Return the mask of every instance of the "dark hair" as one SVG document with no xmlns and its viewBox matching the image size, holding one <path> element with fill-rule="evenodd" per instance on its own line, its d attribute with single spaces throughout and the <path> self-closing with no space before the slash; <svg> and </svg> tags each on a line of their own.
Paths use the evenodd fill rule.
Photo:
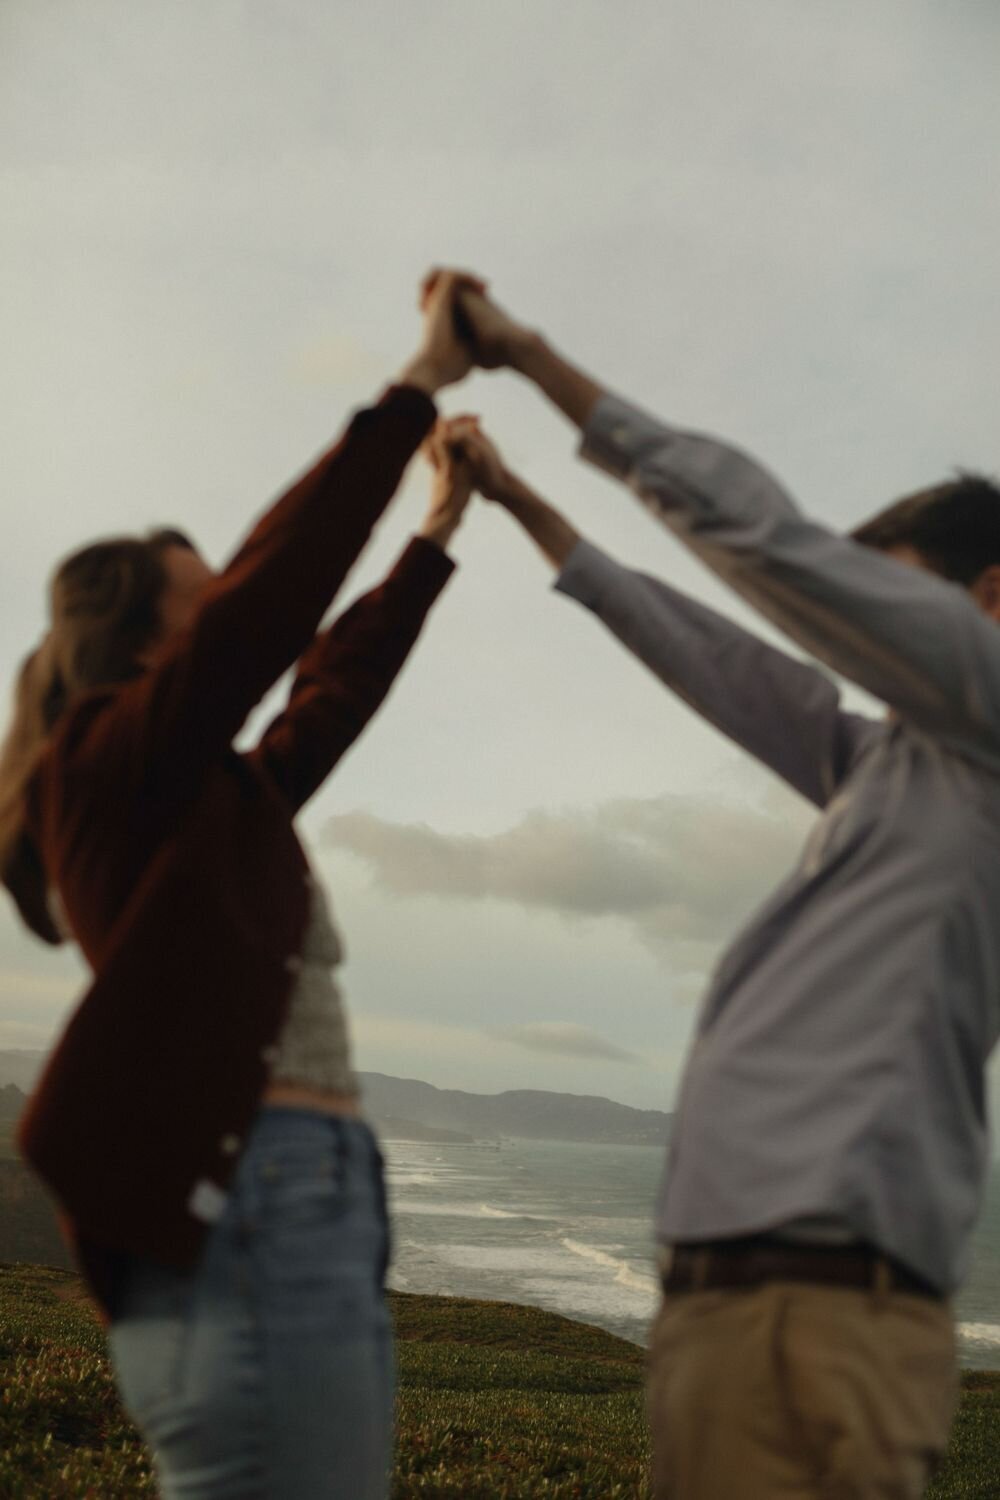
<svg viewBox="0 0 1000 1500">
<path fill-rule="evenodd" d="M 968 588 L 988 566 L 1000 563 L 1000 485 L 985 476 L 961 472 L 956 479 L 900 499 L 850 533 L 857 542 L 883 551 L 902 544 L 913 547 L 933 571 Z"/>
<path fill-rule="evenodd" d="M 48 942 L 60 941 L 46 909 L 43 874 L 37 853 L 24 838 L 24 793 L 52 731 L 74 699 L 91 689 L 126 681 L 142 672 L 138 657 L 160 630 L 160 601 L 166 579 L 162 553 L 171 547 L 195 548 L 183 532 L 161 528 L 143 538 L 121 537 L 94 543 L 65 558 L 52 577 L 49 593 L 51 627 L 37 648 L 24 660 L 16 683 L 12 717 L 0 753 L 0 878 L 11 891 L 27 924 Z"/>
</svg>

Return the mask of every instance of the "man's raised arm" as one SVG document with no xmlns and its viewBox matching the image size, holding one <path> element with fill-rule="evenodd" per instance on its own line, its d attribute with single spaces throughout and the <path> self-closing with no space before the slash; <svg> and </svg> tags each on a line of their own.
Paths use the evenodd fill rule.
<svg viewBox="0 0 1000 1500">
<path fill-rule="evenodd" d="M 512 320 L 471 281 L 459 295 L 464 325 L 482 367 L 510 367 L 532 381 L 583 432 L 583 455 L 630 486 L 647 508 L 738 593 L 812 655 L 878 697 L 918 727 L 987 764 L 1000 765 L 1000 630 L 963 588 L 837 534 L 803 516 L 776 480 L 752 458 L 713 438 L 675 429 L 611 394 L 553 350 L 542 337 Z"/>
<path fill-rule="evenodd" d="M 622 566 L 579 535 L 569 522 L 505 467 L 498 453 L 472 420 L 458 419 L 446 425 L 470 467 L 475 488 L 513 515 L 558 572 L 555 587 L 589 608 L 628 649 L 696 712 L 774 771 L 814 804 L 824 807 L 873 730 L 872 722 L 840 710 L 838 689 L 824 673 L 773 648 L 729 620 L 660 581 Z"/>
</svg>

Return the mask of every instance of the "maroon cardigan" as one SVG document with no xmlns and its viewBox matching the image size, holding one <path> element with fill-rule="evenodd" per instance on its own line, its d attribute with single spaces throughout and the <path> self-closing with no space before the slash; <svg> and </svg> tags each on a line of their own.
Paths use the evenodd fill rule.
<svg viewBox="0 0 1000 1500">
<path fill-rule="evenodd" d="M 352 420 L 341 441 L 264 516 L 210 590 L 195 621 L 154 668 L 126 684 L 86 695 L 59 724 L 29 791 L 29 835 L 95 976 L 33 1093 L 19 1130 L 20 1149 L 57 1198 L 67 1233 L 100 1304 L 112 1312 L 121 1252 L 139 1253 L 182 1268 L 194 1264 L 267 1080 L 269 1053 L 283 1022 L 307 918 L 306 862 L 292 826 L 292 817 L 358 735 L 388 691 L 453 565 L 438 547 L 413 539 L 387 578 L 318 637 L 319 622 L 435 417 L 432 400 L 413 388 L 397 387 Z M 256 702 L 301 657 L 288 704 L 249 754 L 236 754 L 231 743 Z"/>
</svg>

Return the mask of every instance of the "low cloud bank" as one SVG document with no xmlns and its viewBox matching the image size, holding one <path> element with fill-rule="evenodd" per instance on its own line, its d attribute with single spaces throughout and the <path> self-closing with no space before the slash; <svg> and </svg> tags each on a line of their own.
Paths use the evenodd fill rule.
<svg viewBox="0 0 1000 1500">
<path fill-rule="evenodd" d="M 638 1055 L 608 1040 L 589 1028 L 574 1023 L 538 1022 L 502 1028 L 488 1028 L 487 1034 L 496 1039 L 535 1051 L 564 1056 L 607 1060 L 635 1065 L 641 1061 Z"/>
<path fill-rule="evenodd" d="M 594 808 L 531 812 L 510 829 L 491 835 L 441 833 L 426 825 L 394 823 L 362 811 L 331 818 L 322 833 L 325 846 L 354 854 L 368 863 L 379 886 L 398 896 L 429 895 L 459 901 L 495 899 L 574 918 L 616 917 L 630 922 L 646 942 L 671 945 L 682 960 L 722 941 L 793 865 L 803 837 L 806 818 L 797 800 L 783 794 L 759 805 L 667 795 L 652 799 L 619 799 Z"/>
</svg>

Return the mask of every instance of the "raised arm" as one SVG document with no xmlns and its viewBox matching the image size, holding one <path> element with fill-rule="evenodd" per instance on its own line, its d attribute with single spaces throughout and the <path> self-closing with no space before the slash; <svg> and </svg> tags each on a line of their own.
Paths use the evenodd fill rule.
<svg viewBox="0 0 1000 1500">
<path fill-rule="evenodd" d="M 199 787 L 206 767 L 226 751 L 252 708 L 309 645 L 330 602 L 400 482 L 406 464 L 434 421 L 433 392 L 465 374 L 470 358 L 453 331 L 453 287 L 445 279 L 426 309 L 424 333 L 418 353 L 378 404 L 356 415 L 339 442 L 267 512 L 207 593 L 191 627 L 170 641 L 152 668 L 114 692 L 102 712 L 90 716 L 86 759 L 121 777 L 123 792 L 140 793 L 167 812 L 183 804 Z"/>
<path fill-rule="evenodd" d="M 584 435 L 583 456 L 625 481 L 651 511 L 739 594 L 819 660 L 884 701 L 904 719 L 958 750 L 992 765 L 1000 765 L 1000 628 L 977 605 L 968 591 L 920 567 L 909 565 L 837 534 L 803 516 L 773 477 L 752 459 L 710 437 L 672 431 L 616 397 L 603 396 L 592 411 Z"/>
<path fill-rule="evenodd" d="M 296 810 L 312 795 L 377 711 L 415 644 L 427 614 L 455 568 L 445 550 L 461 520 L 471 494 L 471 480 L 465 468 L 449 453 L 435 469 L 429 508 L 420 533 L 411 540 L 384 581 L 353 604 L 330 629 L 316 639 L 300 661 L 286 709 L 269 725 L 252 755 L 277 785 Z"/>
<path fill-rule="evenodd" d="M 579 535 L 565 519 L 504 466 L 499 454 L 475 426 L 455 424 L 452 432 L 469 460 L 477 489 L 511 513 L 557 570 L 556 589 L 589 608 L 660 680 L 707 721 L 770 768 L 813 803 L 824 806 L 877 726 L 840 708 L 839 691 L 824 673 L 775 649 L 729 620 L 660 581 L 621 565 Z"/>
<path fill-rule="evenodd" d="M 384 581 L 356 601 L 327 631 L 317 637 L 301 659 L 285 710 L 267 727 L 251 757 L 263 767 L 295 811 L 309 799 L 376 713 L 414 646 L 429 610 L 450 576 L 455 565 L 438 546 L 420 537 L 413 537 Z"/>
<path fill-rule="evenodd" d="M 581 539 L 556 581 L 555 588 L 589 608 L 659 679 L 709 723 L 788 782 L 799 793 L 818 806 L 825 806 L 865 745 L 879 732 L 877 723 L 842 710 L 837 686 L 823 672 L 774 648 L 721 615 L 658 579 L 625 567 L 588 542 Z"/>
<path fill-rule="evenodd" d="M 713 438 L 676 430 L 612 395 L 553 350 L 542 337 L 515 323 L 470 282 L 460 296 L 464 324 L 483 367 L 509 366 L 534 382 L 583 433 L 583 455 L 629 485 L 649 509 L 737 592 L 812 655 L 878 697 L 919 728 L 991 765 L 1000 764 L 1000 630 L 964 589 L 838 535 L 804 517 L 773 477 L 752 459 Z"/>
</svg>

